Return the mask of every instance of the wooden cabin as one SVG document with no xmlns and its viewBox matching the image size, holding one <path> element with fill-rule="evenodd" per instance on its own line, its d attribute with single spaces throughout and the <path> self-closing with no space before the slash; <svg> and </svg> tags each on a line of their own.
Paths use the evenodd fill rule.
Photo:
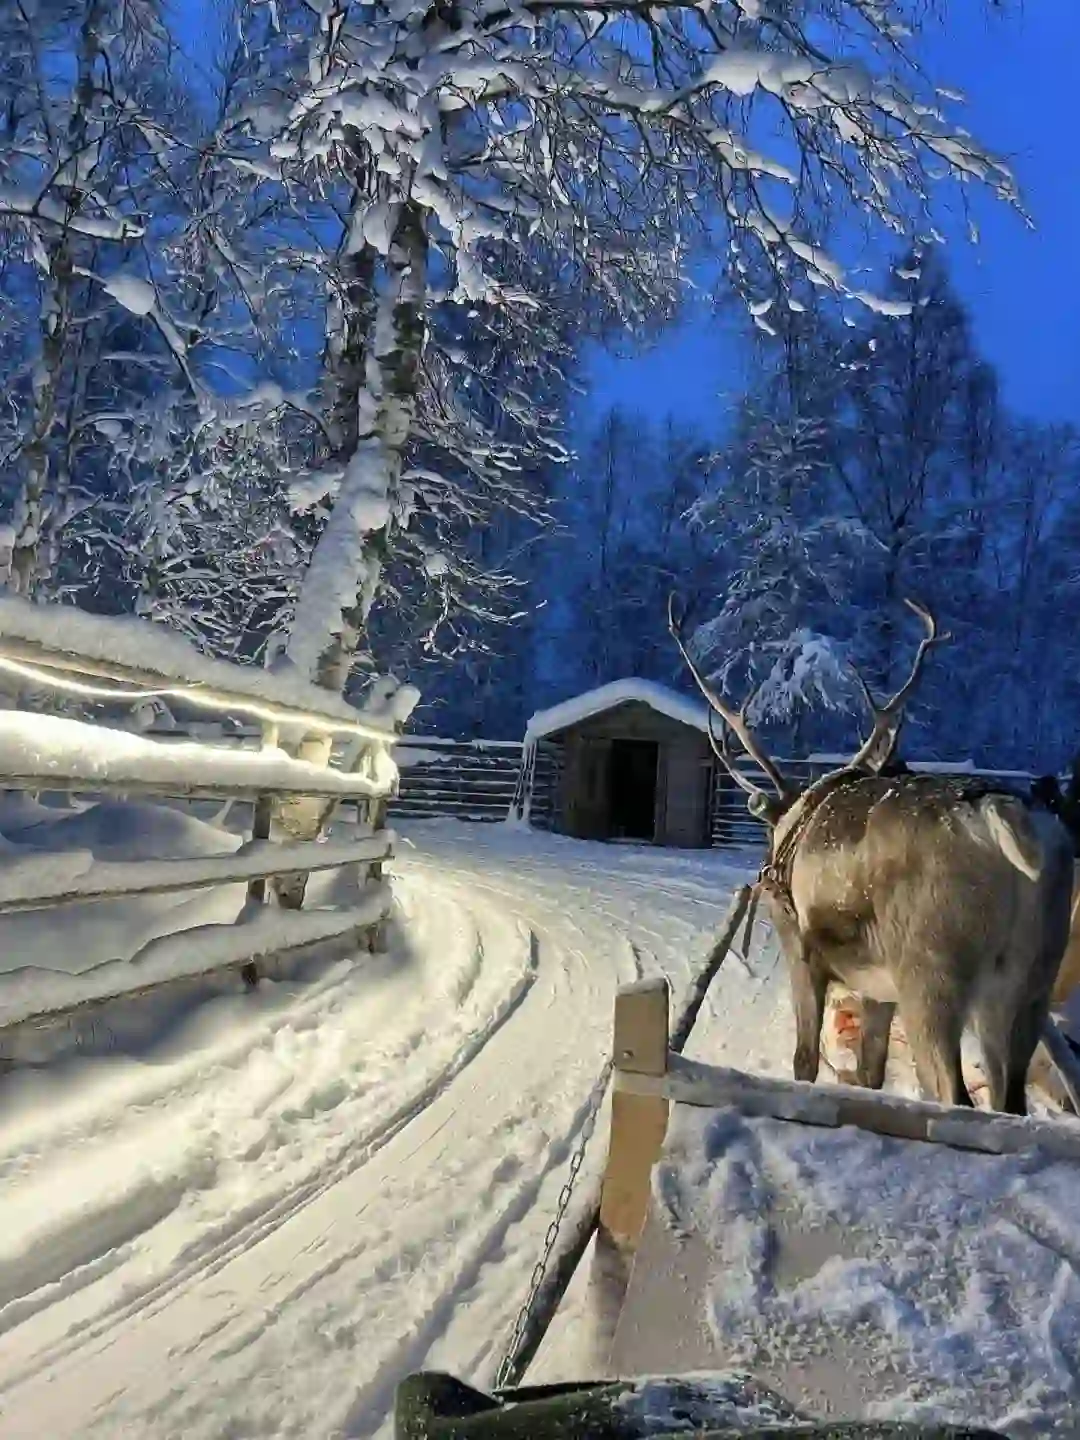
<svg viewBox="0 0 1080 1440">
<path fill-rule="evenodd" d="M 611 683 L 532 717 L 526 733 L 526 754 L 541 745 L 558 751 L 551 824 L 555 831 L 582 839 L 635 842 L 687 848 L 705 847 L 711 844 L 715 761 L 707 738 L 707 710 L 703 704 L 650 682 L 631 679 Z"/>
</svg>

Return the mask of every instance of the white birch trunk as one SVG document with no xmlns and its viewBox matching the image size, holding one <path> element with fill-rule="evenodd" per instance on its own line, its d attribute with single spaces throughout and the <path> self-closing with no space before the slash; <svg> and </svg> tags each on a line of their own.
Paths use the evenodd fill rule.
<svg viewBox="0 0 1080 1440">
<path fill-rule="evenodd" d="M 372 333 L 368 338 L 363 387 L 359 390 L 356 441 L 325 529 L 319 539 L 301 587 L 286 656 L 303 674 L 323 688 L 343 694 L 375 599 L 393 526 L 407 519 L 399 490 L 403 460 L 415 413 L 421 353 L 425 335 L 424 302 L 426 291 L 427 240 L 419 207 L 404 204 L 398 217 L 375 302 Z M 296 799 L 279 807 L 276 830 L 289 839 L 315 839 L 329 815 L 324 801 Z M 319 765 L 328 763 L 331 746 L 328 736 L 306 736 L 297 748 L 299 757 Z M 281 905 L 296 908 L 302 901 L 306 876 L 283 877 L 275 887 Z"/>
<path fill-rule="evenodd" d="M 330 515 L 302 583 L 286 654 L 304 675 L 327 690 L 342 694 L 378 588 L 389 537 L 394 523 L 403 518 L 399 486 L 405 448 L 413 425 L 421 353 L 425 335 L 426 237 L 418 206 L 403 204 L 390 245 L 365 366 L 365 385 L 359 394 L 357 440 Z"/>
</svg>

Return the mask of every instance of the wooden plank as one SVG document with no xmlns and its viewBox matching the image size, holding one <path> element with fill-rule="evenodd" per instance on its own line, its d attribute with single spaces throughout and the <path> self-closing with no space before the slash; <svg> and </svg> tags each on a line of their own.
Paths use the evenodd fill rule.
<svg viewBox="0 0 1080 1440">
<path fill-rule="evenodd" d="M 69 997 L 33 998 L 34 966 L 8 972 L 0 989 L 0 1034 L 26 1026 L 43 1024 L 116 999 L 140 995 L 178 981 L 241 970 L 244 965 L 271 958 L 292 957 L 314 951 L 318 946 L 366 931 L 388 914 L 393 898 L 388 884 L 372 885 L 360 905 L 340 910 L 285 912 L 265 908 L 230 925 L 202 925 L 151 940 L 131 960 L 106 962 L 80 975 L 58 977 L 56 972 L 50 972 L 54 980 L 68 981 Z M 176 966 L 173 957 L 179 949 L 191 962 Z M 217 952 L 222 948 L 229 950 L 225 959 Z"/>
<path fill-rule="evenodd" d="M 105 1007 L 118 1002 L 138 1001 L 151 994 L 160 996 L 172 989 L 202 982 L 216 982 L 238 974 L 242 977 L 245 966 L 232 962 L 150 982 L 112 994 L 99 996 L 58 1009 L 38 1013 L 25 1019 L 0 1024 L 0 1047 L 10 1044 L 24 1032 L 77 1023 L 85 1018 L 91 1018 Z M 259 958 L 265 970 L 272 964 L 288 964 L 325 955 L 329 946 L 346 942 L 352 948 L 367 927 L 347 926 L 335 935 L 286 946 L 261 954 Z M 18 1067 L 18 1061 L 0 1053 L 0 1076 Z"/>
<path fill-rule="evenodd" d="M 669 1104 L 662 1091 L 639 1095 L 618 1089 L 612 1095 L 610 1143 L 601 1196 L 599 1224 L 602 1232 L 622 1251 L 633 1251 L 642 1230 L 648 1206 L 651 1170 L 661 1151 L 667 1127 Z M 668 1022 L 669 988 L 666 978 L 660 977 L 621 989 L 616 997 L 613 1053 L 616 1080 L 623 1075 L 649 1077 L 662 1084 L 668 1062 Z"/>
<path fill-rule="evenodd" d="M 292 872 L 313 873 L 365 861 L 379 861 L 392 856 L 393 834 L 385 831 L 374 836 L 348 841 L 274 843 L 266 840 L 252 840 L 234 852 L 220 856 L 128 862 L 95 861 L 76 877 L 43 884 L 33 889 L 21 887 L 13 894 L 4 892 L 18 884 L 18 876 L 0 870 L 0 914 L 139 895 L 170 893 L 247 881 L 257 884 L 272 876 Z"/>
<path fill-rule="evenodd" d="M 640 1098 L 661 1096 L 673 1103 L 712 1108 L 731 1107 L 749 1116 L 764 1116 L 828 1128 L 850 1125 L 867 1132 L 993 1154 L 1013 1153 L 1037 1146 L 1063 1158 L 1080 1161 L 1080 1126 L 955 1107 L 848 1086 L 819 1085 L 752 1075 L 724 1067 L 709 1066 L 671 1055 L 666 1074 L 660 1077 L 615 1070 L 615 1090 Z"/>
<path fill-rule="evenodd" d="M 414 782 L 404 783 L 399 786 L 399 793 L 402 798 L 437 801 L 442 800 L 470 801 L 479 805 L 498 803 L 508 804 L 513 800 L 516 789 L 514 778 L 509 776 L 495 784 L 483 785 L 472 783 L 456 784 L 441 778 L 438 783 L 418 784 Z"/>
<path fill-rule="evenodd" d="M 471 788 L 480 792 L 515 788 L 520 771 L 516 765 L 499 770 L 493 768 L 480 771 L 454 771 L 439 763 L 421 770 L 417 767 L 408 767 L 400 771 L 401 788 L 432 789 L 446 789 Z"/>
<path fill-rule="evenodd" d="M 500 752 L 513 751 L 520 755 L 523 743 L 519 740 L 456 740 L 412 734 L 403 737 L 400 743 L 403 749 L 431 750 L 444 750 L 448 754 L 482 754 L 488 752 L 499 754 Z"/>
<path fill-rule="evenodd" d="M 164 779 L 144 780 L 119 776 L 103 780 L 52 769 L 45 773 L 26 775 L 0 774 L 0 784 L 6 789 L 93 796 L 102 794 L 152 796 L 164 798 L 254 801 L 264 794 L 279 798 L 299 796 L 348 800 L 373 798 L 358 776 L 356 786 L 312 778 L 297 779 L 296 783 L 270 785 L 257 778 L 249 785 L 220 782 L 183 784 Z M 341 777 L 343 772 L 327 770 L 325 775 Z"/>
</svg>

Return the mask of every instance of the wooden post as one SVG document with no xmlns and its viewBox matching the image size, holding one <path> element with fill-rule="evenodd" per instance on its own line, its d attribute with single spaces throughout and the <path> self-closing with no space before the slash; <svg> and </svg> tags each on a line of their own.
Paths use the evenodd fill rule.
<svg viewBox="0 0 1080 1440">
<path fill-rule="evenodd" d="M 274 799 L 272 795 L 262 794 L 256 800 L 253 813 L 252 840 L 266 840 L 270 838 L 274 811 Z M 247 906 L 265 905 L 267 891 L 267 879 L 259 878 L 249 882 L 247 890 Z M 263 725 L 260 749 L 277 747 L 279 739 L 279 727 L 273 721 Z M 254 961 L 241 966 L 241 975 L 247 989 L 255 989 L 259 978 L 258 967 Z"/>
<path fill-rule="evenodd" d="M 661 1095 L 634 1095 L 618 1089 L 619 1073 L 661 1078 L 667 1074 L 669 1033 L 669 987 L 666 978 L 660 977 L 621 988 L 616 998 L 614 1030 L 614 1071 L 609 1152 L 602 1186 L 599 1227 L 625 1256 L 633 1253 L 642 1232 L 649 1204 L 651 1170 L 660 1155 L 668 1123 L 669 1101 Z"/>
<path fill-rule="evenodd" d="M 391 795 L 385 794 L 370 802 L 368 808 L 369 823 L 373 833 L 383 830 L 386 826 Z M 370 931 L 367 938 L 368 952 L 372 954 L 383 953 L 387 950 L 386 922 L 379 922 Z M 373 862 L 367 866 L 362 878 L 366 882 L 377 882 L 382 880 L 384 872 L 383 860 Z M 404 726 L 399 722 L 395 722 L 394 729 L 396 735 L 400 737 Z"/>
</svg>

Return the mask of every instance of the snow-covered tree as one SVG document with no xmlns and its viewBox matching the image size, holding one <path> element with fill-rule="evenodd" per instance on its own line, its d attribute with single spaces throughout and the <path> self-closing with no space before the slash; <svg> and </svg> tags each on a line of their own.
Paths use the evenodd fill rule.
<svg viewBox="0 0 1080 1440">
<path fill-rule="evenodd" d="M 978 573 L 980 579 L 978 644 L 966 646 L 961 671 L 966 690 L 982 698 L 969 712 L 967 724 L 982 753 L 1006 757 L 1010 763 L 1058 771 L 1080 750 L 1080 650 L 1075 639 L 1080 630 L 1080 433 L 1073 426 L 1038 424 L 1005 417 L 1001 423 L 984 523 L 984 555 Z"/>
<path fill-rule="evenodd" d="M 763 393 L 745 400 L 736 430 L 719 457 L 711 487 L 694 510 L 694 520 L 713 536 L 718 558 L 719 605 L 706 595 L 691 638 L 692 652 L 712 682 L 747 705 L 751 724 L 800 724 L 814 711 L 848 711 L 858 707 L 858 692 L 846 663 L 847 647 L 835 631 L 852 588 L 852 578 L 871 541 L 862 525 L 848 514 L 829 508 L 829 451 L 834 439 L 826 406 L 815 412 L 815 395 L 809 387 L 789 402 L 786 383 L 773 374 Z"/>
<path fill-rule="evenodd" d="M 410 444 L 428 437 L 447 447 L 473 476 L 497 471 L 503 457 L 474 421 L 475 368 L 435 339 L 435 313 L 446 304 L 476 314 L 522 345 L 522 363 L 535 367 L 558 306 L 574 305 L 583 324 L 637 323 L 673 301 L 688 248 L 720 229 L 737 231 L 744 247 L 799 266 L 841 293 L 860 293 L 820 245 L 833 207 L 854 204 L 885 226 L 896 226 L 926 199 L 929 172 L 941 169 L 1013 193 L 1009 175 L 945 117 L 945 100 L 925 89 L 904 55 L 900 15 L 853 0 L 810 0 L 798 7 L 600 4 L 578 6 L 531 0 L 504 7 L 489 0 L 362 6 L 336 0 L 319 11 L 278 3 L 278 51 L 288 51 L 291 68 L 275 63 L 249 105 L 248 125 L 268 142 L 261 167 L 278 166 L 282 184 L 314 184 L 316 174 L 348 177 L 343 258 L 348 261 L 338 367 L 349 380 L 337 418 L 346 417 L 323 475 L 328 512 L 300 590 L 288 646 L 289 660 L 323 685 L 342 688 L 368 622 L 396 531 L 407 528 L 424 498 L 425 481 L 408 475 Z M 778 123 L 790 143 L 767 155 L 762 137 Z M 529 391 L 503 379 L 500 404 Z M 519 407 L 522 435 L 538 430 L 526 404 Z"/>
<path fill-rule="evenodd" d="M 2 477 L 10 511 L 11 540 L 4 579 L 16 592 L 29 594 L 55 569 L 63 526 L 85 501 L 82 471 L 92 465 L 105 440 L 91 413 L 101 316 L 117 301 L 141 308 L 116 272 L 137 250 L 145 235 L 138 194 L 146 159 L 160 136 L 145 102 L 155 57 L 163 54 L 164 34 L 156 0 L 42 0 L 39 4 L 6 6 L 0 16 L 0 237 L 6 294 L 19 338 L 10 347 Z"/>
<path fill-rule="evenodd" d="M 961 681 L 955 667 L 957 652 L 973 652 L 987 643 L 988 631 L 979 632 L 982 536 L 996 520 L 987 511 L 989 477 L 994 463 L 999 417 L 995 382 L 973 346 L 968 315 L 952 291 L 940 253 L 909 254 L 896 264 L 890 291 L 908 310 L 887 324 L 872 315 L 851 329 L 836 358 L 842 382 L 830 455 L 839 501 L 875 541 L 850 597 L 858 626 L 858 651 L 869 679 L 881 692 L 890 693 L 908 666 L 909 645 L 902 599 L 913 595 L 929 605 L 954 638 L 947 658 L 928 668 L 909 718 L 909 732 L 918 734 L 923 718 L 948 709 Z M 981 699 L 976 686 L 969 698 L 973 708 Z"/>
</svg>

